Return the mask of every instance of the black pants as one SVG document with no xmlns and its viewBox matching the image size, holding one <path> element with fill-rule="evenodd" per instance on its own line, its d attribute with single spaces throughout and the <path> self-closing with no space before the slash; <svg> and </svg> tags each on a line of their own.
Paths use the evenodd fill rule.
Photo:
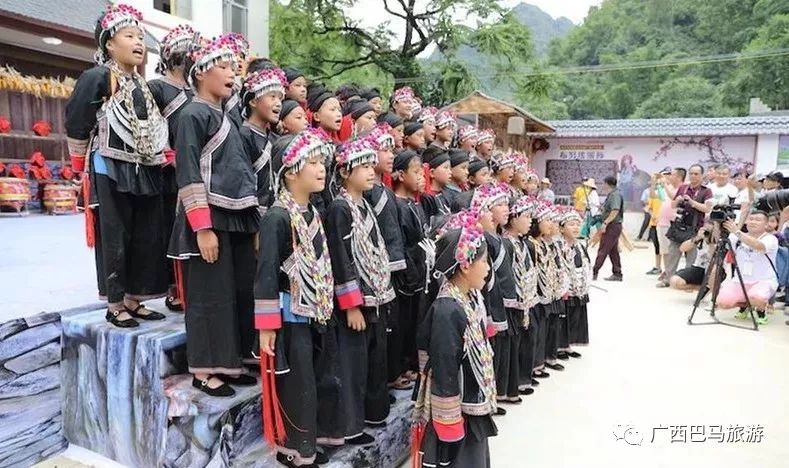
<svg viewBox="0 0 789 468">
<path fill-rule="evenodd" d="M 340 312 L 337 330 L 338 344 L 339 373 L 341 384 L 341 403 L 345 429 L 344 436 L 349 438 L 362 434 L 366 422 L 381 423 L 389 416 L 389 398 L 387 386 L 386 319 L 387 305 L 377 308 L 362 308 L 366 323 L 366 329 L 360 333 L 348 327 L 345 312 Z"/>
<path fill-rule="evenodd" d="M 518 311 L 513 309 L 507 309 L 508 318 L 510 318 L 507 331 L 500 332 L 492 338 L 492 342 L 494 351 L 494 367 L 496 379 L 497 397 L 517 397 L 519 394 L 518 390 L 520 369 L 520 355 L 521 335 L 522 311 Z"/>
<path fill-rule="evenodd" d="M 560 351 L 564 350 L 565 351 L 569 350 L 570 344 L 569 338 L 570 336 L 570 326 L 567 305 L 567 301 L 561 300 L 556 305 L 558 311 L 557 328 L 557 349 Z"/>
<path fill-rule="evenodd" d="M 544 304 L 537 304 L 534 308 L 534 319 L 532 322 L 531 326 L 535 328 L 535 334 L 534 369 L 537 370 L 544 367 L 546 355 L 546 344 L 548 333 L 548 322 L 550 307 Z"/>
<path fill-rule="evenodd" d="M 536 339 L 538 332 L 537 328 L 538 326 L 535 316 L 535 308 L 531 308 L 529 311 L 530 322 L 528 328 L 524 329 L 520 335 L 519 358 L 519 386 L 524 387 L 531 387 L 531 374 L 534 369 Z"/>
<path fill-rule="evenodd" d="M 399 306 L 400 295 L 396 299 L 389 304 L 386 323 L 387 341 L 387 382 L 394 383 L 403 372 L 404 359 L 403 356 L 403 336 L 401 330 Z"/>
<path fill-rule="evenodd" d="M 639 240 L 643 240 L 644 235 L 649 227 L 649 225 L 651 218 L 651 214 L 648 212 L 644 212 L 644 216 L 637 239 Z"/>
<path fill-rule="evenodd" d="M 340 388 L 337 358 L 337 345 L 334 327 L 320 330 L 311 324 L 285 322 L 277 334 L 276 349 L 277 372 L 276 381 L 277 389 L 287 436 L 284 446 L 277 447 L 278 451 L 294 457 L 294 461 L 304 464 L 309 464 L 315 455 L 318 438 L 323 438 L 325 442 L 332 441 L 335 446 L 343 443 L 339 422 L 341 413 L 339 402 Z"/>
<path fill-rule="evenodd" d="M 567 312 L 568 316 L 570 335 L 570 345 L 585 345 L 589 343 L 588 321 L 587 310 L 587 298 L 571 297 L 568 302 L 568 308 Z"/>
<path fill-rule="evenodd" d="M 653 243 L 655 255 L 660 255 L 660 248 L 658 236 L 657 227 L 655 226 L 650 226 L 649 230 L 648 239 Z"/>
<path fill-rule="evenodd" d="M 401 348 L 402 352 L 401 357 L 400 374 L 405 371 L 418 371 L 418 366 L 416 340 L 416 336 L 417 328 L 424 314 L 422 299 L 424 295 L 418 293 L 411 296 L 401 295 L 398 296 L 398 310 L 399 338 L 401 341 Z M 391 378 L 394 371 L 392 371 L 389 378 Z"/>
<path fill-rule="evenodd" d="M 175 219 L 177 200 L 177 193 L 172 194 L 166 193 L 162 196 L 163 204 L 162 208 L 163 230 L 162 238 L 167 243 L 164 245 L 169 245 L 169 240 L 172 232 Z M 176 282 L 174 270 L 174 261 L 167 261 L 167 276 L 170 289 L 169 294 L 171 296 L 175 296 L 176 291 L 175 290 Z"/>
<path fill-rule="evenodd" d="M 117 191 L 115 183 L 106 175 L 94 174 L 95 192 L 99 203 L 95 225 L 96 237 L 95 255 L 97 266 L 98 289 L 101 296 L 107 298 L 109 305 L 121 305 L 125 296 L 137 302 L 164 296 L 167 290 L 167 276 L 166 241 L 162 236 L 162 199 L 161 195 L 145 196 L 137 196 Z"/>
<path fill-rule="evenodd" d="M 549 363 L 554 363 L 557 358 L 557 352 L 559 340 L 559 312 L 556 301 L 547 308 L 548 311 L 545 323 L 546 327 L 545 362 Z"/>
<path fill-rule="evenodd" d="M 253 285 L 256 267 L 254 250 L 254 234 L 214 231 L 219 241 L 219 259 L 211 265 L 199 257 L 192 257 L 185 262 L 185 285 L 187 310 L 185 316 L 187 339 L 187 357 L 190 373 L 227 374 L 240 374 L 242 370 L 242 358 L 251 357 L 255 342 Z"/>
</svg>

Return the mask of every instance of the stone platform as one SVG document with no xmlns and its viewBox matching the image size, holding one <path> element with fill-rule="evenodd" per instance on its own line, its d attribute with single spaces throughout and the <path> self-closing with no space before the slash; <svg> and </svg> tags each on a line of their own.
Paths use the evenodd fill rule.
<svg viewBox="0 0 789 468">
<path fill-rule="evenodd" d="M 105 323 L 103 310 L 63 316 L 63 357 L 60 374 L 62 382 L 63 432 L 69 441 L 132 467 L 223 467 L 227 466 L 262 467 L 277 466 L 272 449 L 263 442 L 259 387 L 235 387 L 237 394 L 231 398 L 214 398 L 194 389 L 186 372 L 184 320 L 181 314 L 166 313 L 168 319 L 157 322 L 142 322 L 138 329 L 120 329 Z M 347 447 L 332 453 L 329 467 L 381 467 L 396 466 L 406 453 L 409 440 L 410 392 L 400 392 L 386 427 L 373 431 L 378 443 L 369 448 Z"/>
</svg>

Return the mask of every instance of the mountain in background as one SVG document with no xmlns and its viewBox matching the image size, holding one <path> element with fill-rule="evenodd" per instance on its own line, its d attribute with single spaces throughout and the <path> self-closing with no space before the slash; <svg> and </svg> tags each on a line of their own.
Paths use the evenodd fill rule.
<svg viewBox="0 0 789 468">
<path fill-rule="evenodd" d="M 546 58 L 549 45 L 553 40 L 564 38 L 575 26 L 570 19 L 563 17 L 555 19 L 537 6 L 526 3 L 520 3 L 511 10 L 515 17 L 530 30 L 537 58 Z M 492 68 L 488 57 L 470 46 L 462 45 L 457 52 L 457 58 L 468 67 L 468 69 L 481 74 L 485 74 Z M 480 88 L 503 99 L 511 99 L 511 91 L 487 77 L 480 77 Z M 436 49 L 423 63 L 428 64 L 442 59 L 441 52 Z"/>
<path fill-rule="evenodd" d="M 535 47 L 535 52 L 539 57 L 543 57 L 547 54 L 548 46 L 552 40 L 566 36 L 575 26 L 570 19 L 563 17 L 555 19 L 536 6 L 526 3 L 521 3 L 513 8 L 512 12 L 522 24 L 526 25 L 530 30 Z"/>
</svg>

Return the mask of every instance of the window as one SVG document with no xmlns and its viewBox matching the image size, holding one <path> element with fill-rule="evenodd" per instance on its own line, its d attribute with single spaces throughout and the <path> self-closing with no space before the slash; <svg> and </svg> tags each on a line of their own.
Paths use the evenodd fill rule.
<svg viewBox="0 0 789 468">
<path fill-rule="evenodd" d="M 225 32 L 236 32 L 247 36 L 248 4 L 248 0 L 223 0 L 223 28 Z"/>
<path fill-rule="evenodd" d="M 192 0 L 154 0 L 154 8 L 160 11 L 186 19 L 191 19 L 192 13 Z"/>
</svg>

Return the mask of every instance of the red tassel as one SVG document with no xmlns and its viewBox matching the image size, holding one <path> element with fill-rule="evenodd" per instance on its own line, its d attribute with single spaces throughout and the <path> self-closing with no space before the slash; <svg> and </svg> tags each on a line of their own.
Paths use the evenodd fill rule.
<svg viewBox="0 0 789 468">
<path fill-rule="evenodd" d="M 180 299 L 184 312 L 185 312 L 187 307 L 184 283 L 183 272 L 183 266 L 182 261 L 178 260 L 174 260 L 174 269 L 176 284 L 176 295 L 178 299 Z"/>
<path fill-rule="evenodd" d="M 276 388 L 274 357 L 267 355 L 261 354 L 260 362 L 261 370 L 262 391 L 261 400 L 264 435 L 264 439 L 271 445 L 281 445 L 285 442 L 286 435 L 278 398 Z"/>
<path fill-rule="evenodd" d="M 425 185 L 424 193 L 431 195 L 435 194 L 434 193 L 432 187 L 432 179 L 430 171 L 431 171 L 430 165 L 427 163 L 423 163 L 423 171 L 424 175 Z"/>
<path fill-rule="evenodd" d="M 90 182 L 88 174 L 84 174 L 82 180 L 82 191 L 85 214 L 86 240 L 87 246 L 91 248 L 95 247 L 95 217 L 92 209 L 89 205 L 90 201 Z"/>
<path fill-rule="evenodd" d="M 391 173 L 383 173 L 381 177 L 381 178 L 383 185 L 392 190 L 393 190 L 393 185 Z"/>
<path fill-rule="evenodd" d="M 426 423 L 420 422 L 413 425 L 411 433 L 411 452 L 412 468 L 422 468 L 420 452 L 425 433 Z"/>
</svg>

